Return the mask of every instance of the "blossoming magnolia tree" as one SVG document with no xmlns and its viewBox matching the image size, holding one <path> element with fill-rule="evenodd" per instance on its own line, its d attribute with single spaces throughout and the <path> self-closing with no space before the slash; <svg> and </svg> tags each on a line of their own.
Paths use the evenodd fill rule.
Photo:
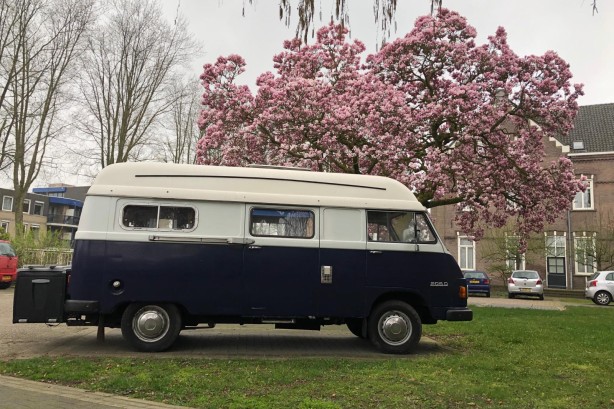
<svg viewBox="0 0 614 409">
<path fill-rule="evenodd" d="M 198 161 L 202 164 L 237 166 L 253 163 L 298 166 L 327 171 L 384 175 L 397 179 L 415 191 L 420 202 L 427 207 L 455 204 L 466 211 L 458 212 L 457 221 L 465 232 L 480 238 L 485 227 L 500 227 L 513 217 L 522 236 L 539 230 L 568 207 L 576 192 L 584 186 L 574 175 L 571 162 L 565 157 L 546 164 L 543 143 L 550 136 L 568 133 L 577 111 L 576 99 L 582 94 L 580 85 L 571 86 L 569 65 L 553 52 L 538 56 L 519 57 L 508 47 L 505 30 L 501 28 L 483 45 L 475 45 L 476 31 L 457 13 L 443 9 L 437 15 L 418 18 L 411 33 L 387 45 L 361 63 L 364 46 L 360 41 L 348 42 L 346 28 L 332 24 L 319 30 L 316 44 L 306 45 L 297 39 L 284 42 L 284 51 L 274 57 L 276 73 L 267 72 L 258 77 L 256 94 L 234 82 L 245 69 L 245 62 L 240 56 L 232 55 L 205 66 L 201 79 L 204 87 L 203 106 L 198 123 L 203 134 L 198 144 Z"/>
</svg>

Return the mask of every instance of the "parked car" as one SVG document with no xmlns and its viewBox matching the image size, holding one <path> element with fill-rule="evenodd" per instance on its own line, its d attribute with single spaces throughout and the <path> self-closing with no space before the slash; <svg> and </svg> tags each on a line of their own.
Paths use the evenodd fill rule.
<svg viewBox="0 0 614 409">
<path fill-rule="evenodd" d="M 9 288 L 12 283 L 16 278 L 18 262 L 18 258 L 14 250 L 8 241 L 0 241 L 0 289 L 4 289 Z"/>
<path fill-rule="evenodd" d="M 517 295 L 526 295 L 537 296 L 542 300 L 544 299 L 543 284 L 542 280 L 538 272 L 534 270 L 514 270 L 507 281 L 508 291 L 508 297 L 513 298 Z"/>
<path fill-rule="evenodd" d="M 467 289 L 469 294 L 483 294 L 487 297 L 490 297 L 490 292 L 491 288 L 490 284 L 490 280 L 488 276 L 485 272 L 481 271 L 463 271 L 463 274 L 466 280 L 467 284 Z"/>
<path fill-rule="evenodd" d="M 601 271 L 593 274 L 588 281 L 585 291 L 585 297 L 591 299 L 596 305 L 607 305 L 612 301 L 614 294 L 614 271 Z"/>
</svg>

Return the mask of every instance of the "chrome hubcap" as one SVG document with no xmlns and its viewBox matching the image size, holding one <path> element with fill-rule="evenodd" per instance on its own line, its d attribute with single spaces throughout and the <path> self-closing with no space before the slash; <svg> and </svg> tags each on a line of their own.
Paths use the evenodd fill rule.
<svg viewBox="0 0 614 409">
<path fill-rule="evenodd" d="M 399 345 L 405 343 L 411 335 L 412 331 L 412 327 L 411 322 L 408 316 L 402 312 L 398 311 L 390 311 L 380 317 L 378 328 L 381 339 L 390 345 Z"/>
<path fill-rule="evenodd" d="M 141 341 L 148 342 L 156 342 L 165 336 L 169 329 L 169 316 L 165 310 L 156 306 L 145 306 L 136 313 L 133 322 L 133 330 L 135 334 Z"/>
<path fill-rule="evenodd" d="M 597 302 L 601 304 L 605 304 L 609 303 L 609 297 L 606 295 L 608 294 L 601 293 L 597 295 Z"/>
</svg>

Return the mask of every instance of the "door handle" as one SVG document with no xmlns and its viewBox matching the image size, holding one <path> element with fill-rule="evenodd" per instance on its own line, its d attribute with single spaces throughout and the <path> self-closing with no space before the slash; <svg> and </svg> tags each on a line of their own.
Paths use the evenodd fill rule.
<svg viewBox="0 0 614 409">
<path fill-rule="evenodd" d="M 249 245 L 248 248 L 251 249 L 256 250 L 261 249 L 261 246 L 255 245 Z"/>
<path fill-rule="evenodd" d="M 382 254 L 382 251 L 376 250 L 371 250 L 370 253 L 373 254 Z"/>
</svg>

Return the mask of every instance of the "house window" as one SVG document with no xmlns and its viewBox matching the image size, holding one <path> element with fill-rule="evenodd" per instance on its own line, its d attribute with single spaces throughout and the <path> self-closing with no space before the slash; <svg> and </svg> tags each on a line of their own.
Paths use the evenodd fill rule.
<svg viewBox="0 0 614 409">
<path fill-rule="evenodd" d="M 173 230 L 193 230 L 195 226 L 196 212 L 194 208 L 189 207 L 169 206 L 147 205 L 128 205 L 123 208 L 122 215 L 122 225 L 127 228 L 134 229 Z"/>
<path fill-rule="evenodd" d="M 24 199 L 23 206 L 23 213 L 28 214 L 30 213 L 31 200 L 29 199 Z"/>
<path fill-rule="evenodd" d="M 34 224 L 32 224 L 30 228 L 30 232 L 31 231 L 34 238 L 39 238 L 40 234 L 40 225 Z"/>
<path fill-rule="evenodd" d="M 3 199 L 2 206 L 2 210 L 5 211 L 12 212 L 13 204 L 13 197 L 9 196 L 4 196 Z"/>
<path fill-rule="evenodd" d="M 520 270 L 526 269 L 525 254 L 519 252 L 519 236 L 507 236 L 507 234 L 505 238 L 506 260 L 506 265 L 509 271 Z"/>
<path fill-rule="evenodd" d="M 475 269 L 475 242 L 467 237 L 459 236 L 458 238 L 459 258 L 458 256 L 459 265 L 462 270 L 471 270 Z"/>
<path fill-rule="evenodd" d="M 546 251 L 548 257 L 565 257 L 566 252 L 565 247 L 565 236 L 558 235 L 546 236 Z"/>
<path fill-rule="evenodd" d="M 592 176 L 586 180 L 586 190 L 583 192 L 578 192 L 575 197 L 573 204 L 573 210 L 593 210 L 594 208 L 593 184 L 593 180 Z"/>
<path fill-rule="evenodd" d="M 9 229 L 10 222 L 6 220 L 2 220 L 0 223 L 0 228 L 4 230 L 3 231 L 4 233 L 8 233 Z"/>
<path fill-rule="evenodd" d="M 44 212 L 44 202 L 35 201 L 34 208 L 34 212 L 33 214 L 42 216 Z"/>
<path fill-rule="evenodd" d="M 313 238 L 314 234 L 315 214 L 311 211 L 305 210 L 283 209 L 276 209 L 252 208 L 250 214 L 250 234 L 254 236 L 300 238 Z"/>
<path fill-rule="evenodd" d="M 587 236 L 584 232 L 583 236 L 575 237 L 574 239 L 576 274 L 581 275 L 590 275 L 594 273 L 596 269 L 596 257 L 595 236 Z"/>
</svg>

